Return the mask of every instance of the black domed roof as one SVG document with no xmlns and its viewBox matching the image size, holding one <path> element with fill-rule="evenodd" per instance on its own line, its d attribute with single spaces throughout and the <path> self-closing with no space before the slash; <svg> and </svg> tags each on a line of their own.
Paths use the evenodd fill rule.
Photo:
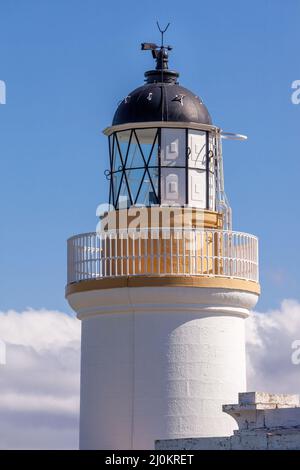
<svg viewBox="0 0 300 470">
<path fill-rule="evenodd" d="M 112 126 L 130 123 L 159 121 L 192 122 L 202 124 L 212 124 L 210 114 L 200 98 L 192 92 L 178 84 L 177 80 L 179 73 L 168 70 L 168 54 L 166 48 L 162 47 L 156 53 L 157 66 L 156 70 L 152 70 L 145 73 L 147 83 L 128 94 L 119 105 L 115 113 L 113 120 Z"/>
<path fill-rule="evenodd" d="M 149 83 L 136 89 L 132 92 L 121 102 L 116 111 L 113 120 L 113 125 L 118 125 L 127 123 L 140 122 L 163 121 L 191 122 L 205 124 L 212 124 L 211 118 L 206 107 L 200 99 L 187 89 L 177 84 Z"/>
</svg>

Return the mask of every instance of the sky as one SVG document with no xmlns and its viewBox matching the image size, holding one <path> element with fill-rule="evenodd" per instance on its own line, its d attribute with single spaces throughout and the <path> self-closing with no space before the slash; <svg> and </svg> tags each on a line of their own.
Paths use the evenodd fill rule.
<svg viewBox="0 0 300 470">
<path fill-rule="evenodd" d="M 277 308 L 283 298 L 299 298 L 299 251 L 295 249 L 298 243 L 300 226 L 298 181 L 299 175 L 300 107 L 291 102 L 291 83 L 300 78 L 298 54 L 300 1 L 271 0 L 212 2 L 186 1 L 183 9 L 179 1 L 151 2 L 126 1 L 103 2 L 94 0 L 26 0 L 0 0 L 0 79 L 6 83 L 6 105 L 0 105 L 0 202 L 2 229 L 0 233 L 1 259 L 0 305 L 2 309 L 48 308 L 71 312 L 64 298 L 66 275 L 66 239 L 74 234 L 96 230 L 96 205 L 107 201 L 108 189 L 103 173 L 108 166 L 108 144 L 102 130 L 110 124 L 118 102 L 132 90 L 143 83 L 143 72 L 153 66 L 151 54 L 140 51 L 140 41 L 160 41 L 155 22 L 158 18 L 162 25 L 171 22 L 166 39 L 174 48 L 171 54 L 170 65 L 180 72 L 180 83 L 202 96 L 213 118 L 213 122 L 229 132 L 238 132 L 248 135 L 248 142 L 224 142 L 225 186 L 232 207 L 234 229 L 252 233 L 260 238 L 260 265 L 262 293 L 258 308 Z"/>
<path fill-rule="evenodd" d="M 173 46 L 169 65 L 180 72 L 180 83 L 202 97 L 216 125 L 229 132 L 236 132 L 248 135 L 247 142 L 225 142 L 223 148 L 226 192 L 233 209 L 233 228 L 258 235 L 260 243 L 260 277 L 262 292 L 256 311 L 272 316 L 277 311 L 277 328 L 283 327 L 278 318 L 290 318 L 289 306 L 299 305 L 300 257 L 298 243 L 300 230 L 299 191 L 300 106 L 292 103 L 292 83 L 300 78 L 298 45 L 300 37 L 299 23 L 300 5 L 299 0 L 233 0 L 208 2 L 171 0 L 159 1 L 43 0 L 0 0 L 0 80 L 6 84 L 6 104 L 0 104 L 0 210 L 1 216 L 0 249 L 0 325 L 13 313 L 13 320 L 23 322 L 31 328 L 30 311 L 41 324 L 40 328 L 47 328 L 47 315 L 54 315 L 58 322 L 75 322 L 73 333 L 64 332 L 65 343 L 53 338 L 52 346 L 35 346 L 39 331 L 29 347 L 22 335 L 9 339 L 15 360 L 11 377 L 28 361 L 35 374 L 39 397 L 53 397 L 56 404 L 52 427 L 54 440 L 60 410 L 67 410 L 65 427 L 60 427 L 65 448 L 73 445 L 77 419 L 76 390 L 70 404 L 66 397 L 78 378 L 79 325 L 64 297 L 66 278 L 66 239 L 72 235 L 96 230 L 96 207 L 108 199 L 108 189 L 104 174 L 108 164 L 108 145 L 102 130 L 109 125 L 119 101 L 142 83 L 144 72 L 153 66 L 151 54 L 140 51 L 140 42 L 159 42 L 156 19 L 163 25 L 171 23 L 165 41 Z M 50 383 L 60 367 L 71 375 L 70 382 L 54 393 Z M 18 419 L 28 420 L 32 406 L 23 398 L 23 415 L 9 414 L 11 430 L 19 429 Z M 19 378 L 11 382 L 10 393 L 17 395 L 25 386 Z M 49 361 L 49 383 L 40 383 L 39 372 Z M 299 325 L 294 314 L 290 336 L 296 338 Z M 68 349 L 67 364 L 59 363 L 63 349 Z M 49 421 L 36 411 L 42 422 Z M 46 440 L 40 432 L 41 447 Z M 295 389 L 295 377 L 289 383 Z M 1 383 L 9 377 L 0 375 Z M 261 344 L 267 344 L 266 333 Z M 263 372 L 269 368 L 260 363 Z"/>
</svg>

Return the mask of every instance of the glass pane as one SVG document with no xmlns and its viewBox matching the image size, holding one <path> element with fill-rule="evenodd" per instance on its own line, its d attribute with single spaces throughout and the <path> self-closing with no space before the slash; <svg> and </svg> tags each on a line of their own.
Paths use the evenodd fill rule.
<svg viewBox="0 0 300 470">
<path fill-rule="evenodd" d="M 126 163 L 127 154 L 128 156 L 130 146 L 134 135 L 132 130 L 129 130 L 120 132 L 117 133 L 119 145 L 121 150 L 123 162 L 123 164 L 126 168 L 127 164 Z"/>
<path fill-rule="evenodd" d="M 126 168 L 143 168 L 145 165 L 145 163 L 142 155 L 135 135 L 133 134 L 131 140 L 126 164 Z"/>
<path fill-rule="evenodd" d="M 114 136 L 112 135 L 108 137 L 109 147 L 109 155 L 110 161 L 109 159 L 110 167 L 110 171 L 112 171 L 112 166 L 111 162 L 112 164 L 113 150 L 113 142 Z"/>
<path fill-rule="evenodd" d="M 186 173 L 185 169 L 181 168 L 161 168 L 161 204 L 171 204 L 184 205 L 186 201 Z"/>
<path fill-rule="evenodd" d="M 153 166 L 158 166 L 158 140 L 157 129 L 136 129 L 136 135 L 138 139 L 140 146 L 147 164 L 151 164 Z"/>
<path fill-rule="evenodd" d="M 188 204 L 191 206 L 205 209 L 207 205 L 206 201 L 207 197 L 206 192 L 207 188 L 207 184 L 206 177 L 207 179 L 207 174 L 205 170 L 195 169 L 188 169 L 189 187 L 189 197 Z"/>
<path fill-rule="evenodd" d="M 184 167 L 186 162 L 186 131 L 183 129 L 169 129 L 165 128 L 161 130 L 161 166 L 179 166 Z"/>
<path fill-rule="evenodd" d="M 212 172 L 216 171 L 215 170 L 216 160 L 214 144 L 214 140 L 212 135 L 210 133 L 209 135 L 209 170 Z"/>
<path fill-rule="evenodd" d="M 124 158 L 125 158 L 127 149 L 131 134 L 132 131 L 130 130 L 124 130 L 126 131 L 121 131 L 116 133 L 121 151 Z"/>
<path fill-rule="evenodd" d="M 121 182 L 121 187 L 118 201 L 117 205 L 119 206 L 122 205 L 122 208 L 130 206 L 131 204 L 130 198 L 126 182 L 125 175 L 124 175 Z"/>
<path fill-rule="evenodd" d="M 141 204 L 148 206 L 154 205 L 158 204 L 158 168 L 150 168 L 146 173 L 142 183 L 140 191 L 136 203 Z"/>
<path fill-rule="evenodd" d="M 140 169 L 132 170 L 128 170 L 126 171 L 127 179 L 130 189 L 132 196 L 133 202 L 135 202 L 140 186 L 142 182 L 145 170 L 146 169 L 142 168 Z"/>
<path fill-rule="evenodd" d="M 155 141 L 154 146 L 153 145 L 151 156 L 149 156 L 148 160 L 148 164 L 149 166 L 153 166 L 155 167 L 159 166 L 158 155 L 158 135 Z"/>
<path fill-rule="evenodd" d="M 112 174 L 113 190 L 114 199 L 114 203 L 116 203 L 117 196 L 118 194 L 121 181 L 122 176 L 122 172 L 121 171 Z"/>
<path fill-rule="evenodd" d="M 152 186 L 150 187 L 149 198 L 149 205 L 154 205 L 159 203 L 158 197 L 159 193 L 159 188 L 158 190 L 159 184 L 159 169 L 157 168 L 149 168 L 148 171 L 149 172 L 153 187 Z M 153 189 L 154 186 L 154 191 Z"/>
<path fill-rule="evenodd" d="M 121 147 L 118 143 L 117 137 L 115 134 L 114 138 L 113 147 L 113 171 L 120 171 L 123 167 L 123 157 L 120 153 Z"/>
<path fill-rule="evenodd" d="M 135 131 L 137 136 L 139 140 L 140 145 L 146 144 L 152 145 L 157 133 L 157 128 L 147 128 L 143 129 L 136 129 Z"/>
<path fill-rule="evenodd" d="M 188 137 L 189 157 L 188 162 L 188 166 L 193 168 L 206 169 L 207 147 L 206 143 L 206 139 L 207 133 L 203 131 L 190 130 Z"/>
<path fill-rule="evenodd" d="M 112 184 L 112 180 L 110 180 L 109 185 L 109 204 L 113 204 L 113 194 L 112 192 L 113 188 Z"/>
<path fill-rule="evenodd" d="M 209 172 L 209 209 L 211 210 L 215 210 L 215 177 L 213 173 Z"/>
</svg>

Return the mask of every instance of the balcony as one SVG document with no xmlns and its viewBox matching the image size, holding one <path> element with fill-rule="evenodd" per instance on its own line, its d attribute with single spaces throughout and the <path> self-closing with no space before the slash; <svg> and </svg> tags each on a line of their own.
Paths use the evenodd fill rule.
<svg viewBox="0 0 300 470">
<path fill-rule="evenodd" d="M 165 228 L 155 229 L 145 228 L 138 231 L 125 230 L 115 230 L 110 232 L 92 233 L 85 233 L 71 237 L 68 241 L 68 265 L 67 284 L 77 283 L 81 281 L 129 276 L 203 276 L 228 278 L 259 282 L 258 255 L 258 239 L 254 236 L 246 233 L 231 231 L 207 229 L 190 229 Z"/>
</svg>

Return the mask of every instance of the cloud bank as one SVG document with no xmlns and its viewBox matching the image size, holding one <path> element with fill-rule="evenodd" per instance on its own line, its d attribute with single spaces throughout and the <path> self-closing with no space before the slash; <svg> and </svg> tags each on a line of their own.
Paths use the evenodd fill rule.
<svg viewBox="0 0 300 470">
<path fill-rule="evenodd" d="M 300 394 L 300 364 L 293 364 L 292 359 L 292 355 L 295 351 L 292 347 L 292 343 L 296 340 L 300 340 L 300 304 L 298 301 L 289 299 L 282 302 L 279 310 L 271 310 L 265 313 L 254 312 L 246 324 L 247 342 L 247 362 L 248 390 L 267 391 L 276 393 L 296 393 Z"/>
<path fill-rule="evenodd" d="M 41 310 L 36 311 L 27 310 L 23 312 L 8 311 L 0 314 L 0 339 L 6 343 L 6 364 L 0 365 L 0 449 L 51 449 L 78 448 L 79 383 L 80 333 L 80 321 L 61 312 Z"/>
<path fill-rule="evenodd" d="M 80 321 L 59 311 L 35 310 L 27 310 L 19 313 L 14 311 L 0 312 L 0 339 L 6 343 L 6 365 L 0 365 L 0 449 L 78 449 L 80 334 Z M 292 350 L 291 345 L 294 340 L 300 340 L 300 303 L 292 300 L 283 300 L 280 309 L 264 313 L 254 312 L 247 321 L 247 346 L 248 390 L 254 390 L 276 392 L 300 393 L 300 365 L 294 365 L 291 360 Z"/>
</svg>

